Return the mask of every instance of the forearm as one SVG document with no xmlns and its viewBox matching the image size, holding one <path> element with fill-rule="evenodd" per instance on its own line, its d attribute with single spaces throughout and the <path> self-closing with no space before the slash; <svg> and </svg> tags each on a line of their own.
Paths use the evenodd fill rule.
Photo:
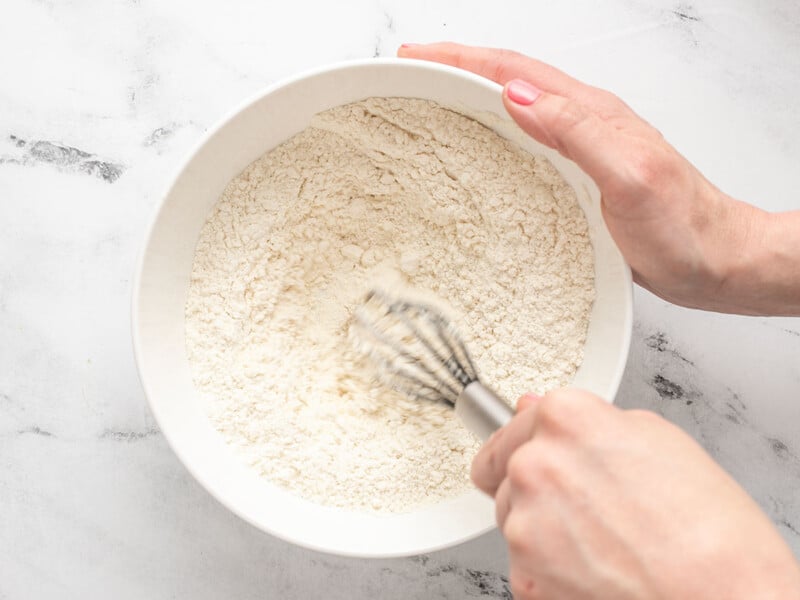
<svg viewBox="0 0 800 600">
<path fill-rule="evenodd" d="M 727 297 L 735 312 L 744 314 L 772 316 L 800 316 L 800 211 L 769 213 L 744 204 L 739 248 L 731 248 L 731 265 L 720 291 Z"/>
</svg>

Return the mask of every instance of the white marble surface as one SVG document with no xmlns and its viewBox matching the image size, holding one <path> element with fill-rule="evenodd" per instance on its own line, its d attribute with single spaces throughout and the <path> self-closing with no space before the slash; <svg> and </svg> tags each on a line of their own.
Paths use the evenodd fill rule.
<svg viewBox="0 0 800 600">
<path fill-rule="evenodd" d="M 800 108 L 800 6 L 792 0 L 683 2 L 626 0 L 566 2 L 523 2 L 356 0 L 341 3 L 159 0 L 8 0 L 0 20 L 0 486 L 0 599 L 35 598 L 422 598 L 507 597 L 504 544 L 496 534 L 424 558 L 381 561 L 341 559 L 299 549 L 261 533 L 227 512 L 196 484 L 168 448 L 149 415 L 135 371 L 129 335 L 130 278 L 148 219 L 171 173 L 200 135 L 229 109 L 270 82 L 305 68 L 348 58 L 391 55 L 400 42 L 446 39 L 514 48 L 550 61 L 575 75 L 620 94 L 725 191 L 774 211 L 799 206 Z M 771 516 L 796 553 L 800 554 L 800 322 L 790 319 L 739 318 L 684 310 L 637 290 L 635 337 L 618 404 L 653 408 L 688 429 L 741 482 Z"/>
</svg>

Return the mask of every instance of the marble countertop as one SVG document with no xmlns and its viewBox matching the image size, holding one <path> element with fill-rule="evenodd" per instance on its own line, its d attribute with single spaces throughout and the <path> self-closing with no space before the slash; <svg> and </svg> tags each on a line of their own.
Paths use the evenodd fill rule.
<svg viewBox="0 0 800 600">
<path fill-rule="evenodd" d="M 202 133 L 235 105 L 273 81 L 306 68 L 344 59 L 392 55 L 399 43 L 443 39 L 514 48 L 549 61 L 580 78 L 618 93 L 655 126 L 724 191 L 770 210 L 797 208 L 800 136 L 800 6 L 795 2 L 625 0 L 536 3 L 444 2 L 353 0 L 345 3 L 158 0 L 18 0 L 6 7 L 0 28 L 0 356 L 0 598 L 316 598 L 509 598 L 504 545 L 496 532 L 453 549 L 416 558 L 376 561 L 345 559 L 302 550 L 260 532 L 229 513 L 198 486 L 172 453 L 150 417 L 136 373 L 129 334 L 130 281 L 147 223 L 170 176 Z M 800 320 L 733 317 L 680 309 L 637 289 L 633 344 L 617 403 L 653 409 L 686 428 L 755 497 L 800 556 Z"/>
</svg>

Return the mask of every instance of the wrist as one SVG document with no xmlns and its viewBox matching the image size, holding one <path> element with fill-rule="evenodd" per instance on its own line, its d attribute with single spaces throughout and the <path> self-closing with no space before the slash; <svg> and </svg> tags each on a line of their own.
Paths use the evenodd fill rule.
<svg viewBox="0 0 800 600">
<path fill-rule="evenodd" d="M 800 211 L 778 213 L 767 213 L 765 217 L 764 233 L 759 249 L 753 250 L 764 277 L 762 281 L 766 291 L 763 303 L 767 309 L 763 314 L 774 316 L 800 316 Z"/>
<path fill-rule="evenodd" d="M 770 316 L 800 316 L 800 211 L 783 213 L 770 213 L 731 198 L 733 215 L 730 234 L 726 236 L 729 243 L 722 253 L 724 260 L 720 288 L 720 302 L 724 304 L 727 311 L 743 314 Z"/>
</svg>

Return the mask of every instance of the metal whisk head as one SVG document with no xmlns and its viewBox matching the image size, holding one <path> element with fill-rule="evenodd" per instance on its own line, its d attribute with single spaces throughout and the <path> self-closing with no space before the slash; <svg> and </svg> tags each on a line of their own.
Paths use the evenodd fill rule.
<svg viewBox="0 0 800 600">
<path fill-rule="evenodd" d="M 453 406 L 466 386 L 478 380 L 478 374 L 465 346 L 452 324 L 436 309 L 428 305 L 390 297 L 382 292 L 372 290 L 367 295 L 363 304 L 355 310 L 351 330 L 351 334 L 358 349 L 370 356 L 378 367 L 381 379 L 392 388 L 412 398 L 446 403 Z"/>
</svg>

